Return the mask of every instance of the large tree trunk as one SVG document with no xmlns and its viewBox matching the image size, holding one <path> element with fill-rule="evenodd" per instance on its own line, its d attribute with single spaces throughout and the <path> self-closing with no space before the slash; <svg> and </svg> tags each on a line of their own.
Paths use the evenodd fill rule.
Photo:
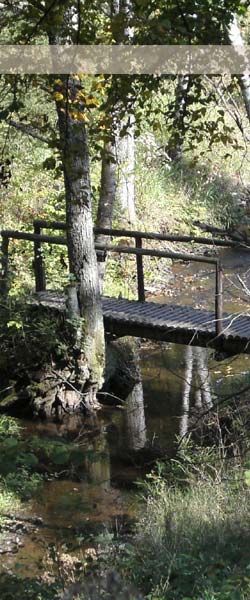
<svg viewBox="0 0 250 600">
<path fill-rule="evenodd" d="M 244 55 L 244 42 L 240 28 L 236 16 L 234 15 L 230 24 L 228 28 L 228 38 L 231 45 L 235 47 L 237 51 Z M 238 79 L 241 89 L 244 103 L 248 120 L 250 121 L 250 81 L 249 70 L 248 65 L 246 60 L 246 70 L 243 74 L 238 77 Z M 242 51 L 240 50 L 242 47 Z"/>
<path fill-rule="evenodd" d="M 57 101 L 57 107 L 65 184 L 67 233 L 70 273 L 71 277 L 75 285 L 76 293 L 74 313 L 76 321 L 80 318 L 77 328 L 78 332 L 78 338 L 76 342 L 78 349 L 77 368 L 79 369 L 79 379 L 84 397 L 84 404 L 90 409 L 97 405 L 96 398 L 96 393 L 103 383 L 104 355 L 104 332 L 97 263 L 94 243 L 91 204 L 91 191 L 89 167 L 89 157 L 87 133 L 84 122 L 73 117 L 68 110 L 64 112 L 62 104 Z M 67 81 L 69 95 L 74 99 L 79 89 L 79 83 L 72 78 Z"/>
</svg>

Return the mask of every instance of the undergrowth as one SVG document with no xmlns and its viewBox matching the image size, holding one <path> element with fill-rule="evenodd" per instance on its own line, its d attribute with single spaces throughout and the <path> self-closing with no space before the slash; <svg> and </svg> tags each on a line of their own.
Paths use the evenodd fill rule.
<svg viewBox="0 0 250 600">
<path fill-rule="evenodd" d="M 142 504 L 141 516 L 138 523 L 134 543 L 126 546 L 121 553 L 117 562 L 124 577 L 132 581 L 135 586 L 142 591 L 148 600 L 247 600 L 250 595 L 250 512 L 250 493 L 247 476 L 248 471 L 236 464 L 228 469 L 221 462 L 215 449 L 197 449 L 187 444 L 176 459 L 165 465 L 160 463 L 157 469 L 141 484 Z"/>
</svg>

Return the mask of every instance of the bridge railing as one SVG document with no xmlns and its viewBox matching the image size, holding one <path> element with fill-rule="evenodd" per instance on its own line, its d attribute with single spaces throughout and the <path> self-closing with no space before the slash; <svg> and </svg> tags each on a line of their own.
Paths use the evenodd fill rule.
<svg viewBox="0 0 250 600">
<path fill-rule="evenodd" d="M 103 260 L 106 252 L 112 252 L 124 254 L 132 254 L 136 255 L 137 275 L 138 300 L 144 303 L 145 299 L 144 277 L 143 264 L 143 256 L 151 256 L 159 258 L 170 258 L 175 260 L 189 261 L 210 264 L 215 267 L 215 312 L 216 334 L 219 335 L 222 330 L 223 304 L 223 290 L 222 269 L 220 261 L 218 258 L 189 253 L 177 252 L 168 250 L 164 251 L 153 249 L 143 248 L 142 243 L 143 239 L 152 240 L 176 242 L 192 242 L 217 246 L 239 246 L 239 242 L 229 242 L 222 240 L 201 237 L 177 235 L 165 234 L 117 229 L 94 228 L 94 233 L 109 237 L 124 237 L 134 238 L 135 242 L 135 247 L 122 245 L 116 246 L 109 244 L 95 244 L 95 248 L 99 254 L 99 259 Z M 6 292 L 8 288 L 9 270 L 9 239 L 16 239 L 34 241 L 34 266 L 36 289 L 37 292 L 46 290 L 46 282 L 45 263 L 42 251 L 42 244 L 46 242 L 52 244 L 67 245 L 67 241 L 66 237 L 53 235 L 53 236 L 42 233 L 42 229 L 66 230 L 66 224 L 62 222 L 50 222 L 38 219 L 34 221 L 34 233 L 30 233 L 8 230 L 1 230 L 2 240 L 2 283 L 1 288 L 2 292 Z"/>
</svg>

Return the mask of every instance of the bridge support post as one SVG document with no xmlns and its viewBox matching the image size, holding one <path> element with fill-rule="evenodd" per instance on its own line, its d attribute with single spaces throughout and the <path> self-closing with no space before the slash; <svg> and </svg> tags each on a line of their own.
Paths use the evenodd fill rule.
<svg viewBox="0 0 250 600">
<path fill-rule="evenodd" d="M 42 245 L 40 241 L 34 241 L 34 264 L 35 280 L 35 284 L 36 292 L 45 291 L 46 289 L 46 280 L 45 267 L 45 263 L 42 252 Z M 34 233 L 40 235 L 41 233 L 41 228 L 39 224 L 35 222 L 34 225 Z"/>
<path fill-rule="evenodd" d="M 216 282 L 215 303 L 215 307 L 216 329 L 216 334 L 217 336 L 221 334 L 222 333 L 223 325 L 223 274 L 222 267 L 220 261 L 217 261 L 216 266 Z"/>
<path fill-rule="evenodd" d="M 138 300 L 141 302 L 145 302 L 144 278 L 143 263 L 143 256 L 138 254 L 136 256 L 137 272 L 137 276 L 138 296 Z M 142 238 L 136 236 L 135 240 L 136 248 L 142 249 Z"/>
</svg>

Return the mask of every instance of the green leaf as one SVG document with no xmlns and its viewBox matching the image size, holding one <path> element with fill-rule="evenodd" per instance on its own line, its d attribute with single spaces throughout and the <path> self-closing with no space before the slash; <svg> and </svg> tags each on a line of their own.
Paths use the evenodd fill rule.
<svg viewBox="0 0 250 600">
<path fill-rule="evenodd" d="M 8 322 L 7 325 L 8 328 L 14 327 L 14 328 L 18 329 L 22 328 L 22 323 L 18 321 L 16 321 L 12 320 Z"/>
<path fill-rule="evenodd" d="M 246 485 L 250 487 L 250 470 L 246 470 L 244 473 L 244 481 Z"/>
<path fill-rule="evenodd" d="M 56 448 L 51 454 L 51 459 L 54 463 L 58 465 L 67 463 L 69 460 L 69 452 L 64 448 Z"/>
<path fill-rule="evenodd" d="M 17 447 L 19 443 L 19 441 L 15 438 L 9 438 L 4 441 L 4 445 L 5 449 L 12 449 Z"/>
<path fill-rule="evenodd" d="M 77 465 L 81 465 L 83 462 L 85 455 L 83 452 L 83 451 L 76 449 L 77 450 L 73 450 L 70 455 L 70 458 L 73 463 Z"/>
<path fill-rule="evenodd" d="M 32 467 L 37 465 L 39 462 L 38 458 L 32 453 L 22 453 L 24 454 L 20 455 L 20 460 L 24 466 L 28 466 Z"/>
</svg>

